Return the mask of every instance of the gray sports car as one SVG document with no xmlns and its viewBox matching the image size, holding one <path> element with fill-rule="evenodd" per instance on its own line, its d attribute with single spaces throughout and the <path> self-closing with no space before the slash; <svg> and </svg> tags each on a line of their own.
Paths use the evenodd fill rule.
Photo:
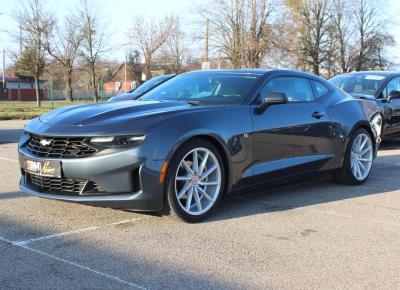
<svg viewBox="0 0 400 290">
<path fill-rule="evenodd" d="M 370 99 L 377 102 L 378 105 L 383 113 L 383 121 L 382 140 L 397 139 L 400 137 L 400 72 L 380 71 L 368 71 L 366 72 L 356 72 L 348 73 L 336 76 L 329 80 L 331 82 L 346 92 L 357 98 Z"/>
<path fill-rule="evenodd" d="M 323 172 L 330 172 L 337 181 L 354 185 L 361 184 L 368 178 L 380 139 L 382 120 L 381 112 L 375 101 L 356 99 L 319 77 L 301 72 L 277 70 L 221 70 L 192 72 L 180 75 L 157 87 L 136 100 L 132 101 L 73 106 L 57 109 L 31 121 L 19 143 L 19 157 L 22 175 L 19 188 L 41 197 L 107 207 L 168 213 L 190 222 L 200 221 L 211 214 L 225 194 L 266 184 L 287 182 L 292 179 Z"/>
</svg>

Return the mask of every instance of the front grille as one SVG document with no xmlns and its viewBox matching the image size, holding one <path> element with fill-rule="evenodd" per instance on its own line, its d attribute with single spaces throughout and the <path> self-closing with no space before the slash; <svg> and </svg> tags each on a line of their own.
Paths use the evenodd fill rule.
<svg viewBox="0 0 400 290">
<path fill-rule="evenodd" d="M 26 173 L 26 178 L 27 183 L 33 186 L 41 192 L 55 194 L 78 195 L 85 195 L 96 194 L 104 192 L 104 190 L 94 182 L 83 179 L 60 178 L 39 176 L 39 175 L 28 173 Z"/>
<path fill-rule="evenodd" d="M 54 137 L 42 136 L 33 134 L 29 134 L 30 138 L 27 143 L 26 148 L 29 151 L 34 155 L 39 157 L 50 158 L 78 158 L 85 157 L 89 156 L 93 154 L 97 151 L 96 149 L 87 145 L 84 137 Z M 40 144 L 43 140 L 47 141 L 47 144 Z"/>
</svg>

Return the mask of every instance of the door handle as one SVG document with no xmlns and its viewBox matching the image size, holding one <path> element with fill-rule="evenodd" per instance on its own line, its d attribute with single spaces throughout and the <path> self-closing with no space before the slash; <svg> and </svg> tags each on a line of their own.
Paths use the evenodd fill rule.
<svg viewBox="0 0 400 290">
<path fill-rule="evenodd" d="M 325 116 L 326 115 L 322 112 L 319 112 L 317 111 L 313 113 L 312 116 L 314 118 L 319 119 Z"/>
</svg>

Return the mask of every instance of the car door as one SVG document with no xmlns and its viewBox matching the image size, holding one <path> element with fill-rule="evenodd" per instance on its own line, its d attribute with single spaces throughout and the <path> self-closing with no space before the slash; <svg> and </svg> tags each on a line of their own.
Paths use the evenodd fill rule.
<svg viewBox="0 0 400 290">
<path fill-rule="evenodd" d="M 400 132 L 400 99 L 394 99 L 388 102 L 388 98 L 391 91 L 395 90 L 400 92 L 400 77 L 396 77 L 391 80 L 388 83 L 381 94 L 381 98 L 378 99 L 378 103 L 379 101 L 382 108 L 383 106 L 386 122 L 385 135 L 390 135 L 395 134 Z"/>
<path fill-rule="evenodd" d="M 289 103 L 269 106 L 264 112 L 260 112 L 255 104 L 252 111 L 253 131 L 253 163 L 252 172 L 253 176 L 275 172 L 291 174 L 310 170 L 314 170 L 323 166 L 325 162 L 334 157 L 334 148 L 331 133 L 331 122 L 323 107 L 314 96 L 314 92 L 320 95 L 329 92 L 325 86 L 325 92 L 317 92 L 315 85 L 313 90 L 309 79 L 298 77 L 288 77 L 284 76 L 271 78 L 261 89 L 258 96 L 260 99 L 258 103 L 271 92 L 280 92 L 286 94 Z"/>
</svg>

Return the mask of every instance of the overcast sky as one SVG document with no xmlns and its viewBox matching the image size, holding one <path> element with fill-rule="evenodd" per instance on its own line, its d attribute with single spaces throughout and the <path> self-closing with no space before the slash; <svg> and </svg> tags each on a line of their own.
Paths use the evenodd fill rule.
<svg viewBox="0 0 400 290">
<path fill-rule="evenodd" d="M 107 53 L 107 58 L 111 60 L 115 59 L 123 61 L 126 49 L 126 44 L 128 40 L 127 32 L 132 25 L 134 17 L 140 15 L 151 18 L 156 19 L 165 15 L 172 14 L 180 16 L 182 24 L 190 25 L 193 15 L 193 6 L 207 0 L 114 0 L 110 1 L 102 0 L 92 0 L 109 29 L 110 35 L 110 46 L 112 49 Z M 1 0 L 0 9 L 0 49 L 10 51 L 18 49 L 18 45 L 15 41 L 16 37 L 16 30 L 15 23 L 11 15 L 16 8 L 18 1 L 14 0 Z M 390 17 L 393 21 L 388 27 L 397 44 L 390 52 L 391 56 L 396 63 L 400 63 L 400 0 L 387 0 L 380 3 L 387 3 L 385 9 Z M 47 8 L 61 16 L 69 10 L 79 4 L 79 0 L 59 1 L 61 0 L 47 0 Z M 10 63 L 9 55 L 7 55 L 7 64 Z"/>
</svg>

